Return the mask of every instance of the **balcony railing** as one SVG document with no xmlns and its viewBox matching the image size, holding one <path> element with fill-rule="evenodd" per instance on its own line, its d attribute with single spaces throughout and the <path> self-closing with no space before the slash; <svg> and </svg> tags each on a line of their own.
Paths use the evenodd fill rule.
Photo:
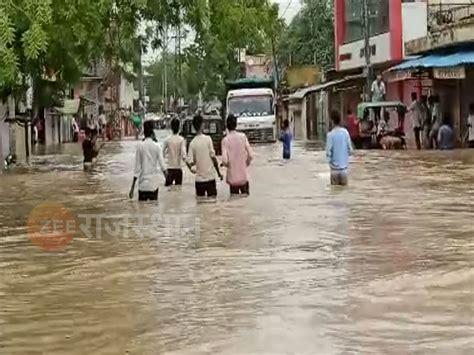
<svg viewBox="0 0 474 355">
<path fill-rule="evenodd" d="M 428 6 L 428 33 L 431 34 L 442 31 L 446 29 L 467 23 L 474 22 L 474 3 L 469 4 L 463 3 L 456 4 L 454 3 L 442 3 L 438 4 L 432 4 Z"/>
</svg>

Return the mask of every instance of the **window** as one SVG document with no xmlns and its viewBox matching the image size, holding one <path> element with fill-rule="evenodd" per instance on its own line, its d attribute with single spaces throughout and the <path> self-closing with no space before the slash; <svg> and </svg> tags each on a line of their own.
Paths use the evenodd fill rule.
<svg viewBox="0 0 474 355">
<path fill-rule="evenodd" d="M 364 19 L 363 0 L 345 0 L 345 32 L 344 43 L 348 43 L 364 39 Z M 366 0 L 368 8 L 369 28 L 369 32 L 372 37 L 389 31 L 389 0 Z"/>
<path fill-rule="evenodd" d="M 229 99 L 228 104 L 228 111 L 233 114 L 237 116 L 264 116 L 273 114 L 273 108 L 272 97 L 268 95 L 262 96 L 248 96 L 234 97 Z"/>
</svg>

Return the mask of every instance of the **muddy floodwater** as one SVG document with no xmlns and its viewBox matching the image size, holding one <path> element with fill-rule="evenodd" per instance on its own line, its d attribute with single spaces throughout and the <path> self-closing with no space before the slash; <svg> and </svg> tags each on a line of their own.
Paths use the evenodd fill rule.
<svg viewBox="0 0 474 355">
<path fill-rule="evenodd" d="M 0 174 L 0 354 L 364 354 L 474 354 L 474 150 L 446 152 L 356 152 L 350 174 L 350 185 L 344 189 L 328 187 L 329 173 L 324 154 L 319 144 L 296 144 L 292 161 L 281 163 L 279 144 L 254 147 L 256 158 L 251 169 L 251 197 L 229 200 L 227 185 L 219 183 L 217 203 L 197 203 L 194 197 L 193 175 L 186 172 L 182 191 L 160 190 L 159 203 L 140 203 L 128 199 L 136 142 L 107 143 L 93 172 L 82 171 L 80 146 L 72 144 L 43 150 L 33 157 L 31 167 Z M 62 251 L 51 252 L 34 245 L 28 237 L 27 220 L 32 209 L 48 201 L 63 204 L 84 227 Z"/>
</svg>

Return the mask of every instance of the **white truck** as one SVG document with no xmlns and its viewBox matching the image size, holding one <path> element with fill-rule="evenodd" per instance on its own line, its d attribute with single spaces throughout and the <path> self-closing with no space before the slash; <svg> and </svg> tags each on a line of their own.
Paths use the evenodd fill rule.
<svg viewBox="0 0 474 355">
<path fill-rule="evenodd" d="M 277 129 L 276 124 L 275 101 L 275 97 L 273 89 L 273 80 L 251 79 L 241 79 L 236 81 L 227 82 L 227 90 L 225 115 L 234 114 L 237 118 L 238 125 L 237 130 L 246 134 L 250 142 L 272 142 L 276 141 Z"/>
</svg>

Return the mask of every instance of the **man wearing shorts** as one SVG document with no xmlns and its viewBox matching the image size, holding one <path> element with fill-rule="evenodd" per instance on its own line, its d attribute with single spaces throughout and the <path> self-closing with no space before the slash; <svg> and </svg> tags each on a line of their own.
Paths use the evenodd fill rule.
<svg viewBox="0 0 474 355">
<path fill-rule="evenodd" d="M 215 179 L 216 171 L 221 181 L 223 178 L 220 172 L 213 145 L 212 138 L 202 133 L 203 117 L 197 114 L 193 119 L 193 127 L 197 133 L 189 145 L 188 160 L 187 164 L 191 171 L 195 172 L 196 176 L 195 185 L 196 193 L 197 197 L 211 197 L 215 198 L 217 196 L 216 177 Z"/>
<path fill-rule="evenodd" d="M 144 130 L 145 139 L 139 143 L 136 152 L 134 175 L 133 181 L 129 195 L 130 198 L 133 198 L 136 181 L 139 180 L 139 201 L 156 201 L 158 198 L 158 191 L 160 179 L 160 175 L 163 173 L 166 179 L 166 170 L 161 148 L 154 140 L 153 121 L 145 121 L 143 126 Z"/>
<path fill-rule="evenodd" d="M 170 186 L 174 184 L 178 186 L 182 185 L 183 178 L 182 163 L 186 158 L 186 143 L 184 138 L 179 135 L 180 123 L 179 119 L 174 118 L 171 122 L 172 135 L 167 138 L 164 142 L 163 149 L 163 155 L 168 157 L 167 166 L 168 164 L 167 178 L 164 186 Z"/>
<path fill-rule="evenodd" d="M 326 152 L 330 167 L 331 185 L 347 185 L 348 181 L 347 171 L 349 166 L 349 158 L 353 151 L 350 136 L 347 130 L 340 125 L 341 118 L 339 112 L 335 111 L 331 111 L 331 119 L 333 124 L 333 128 L 327 135 L 327 139 Z"/>
<path fill-rule="evenodd" d="M 247 167 L 249 166 L 252 159 L 252 155 L 249 142 L 245 134 L 236 131 L 237 124 L 237 120 L 235 116 L 231 114 L 228 117 L 226 122 L 228 133 L 222 142 L 222 164 L 227 167 L 226 180 L 230 187 L 230 195 L 237 195 L 241 194 L 245 195 L 249 195 L 249 184 L 247 172 Z"/>
</svg>

